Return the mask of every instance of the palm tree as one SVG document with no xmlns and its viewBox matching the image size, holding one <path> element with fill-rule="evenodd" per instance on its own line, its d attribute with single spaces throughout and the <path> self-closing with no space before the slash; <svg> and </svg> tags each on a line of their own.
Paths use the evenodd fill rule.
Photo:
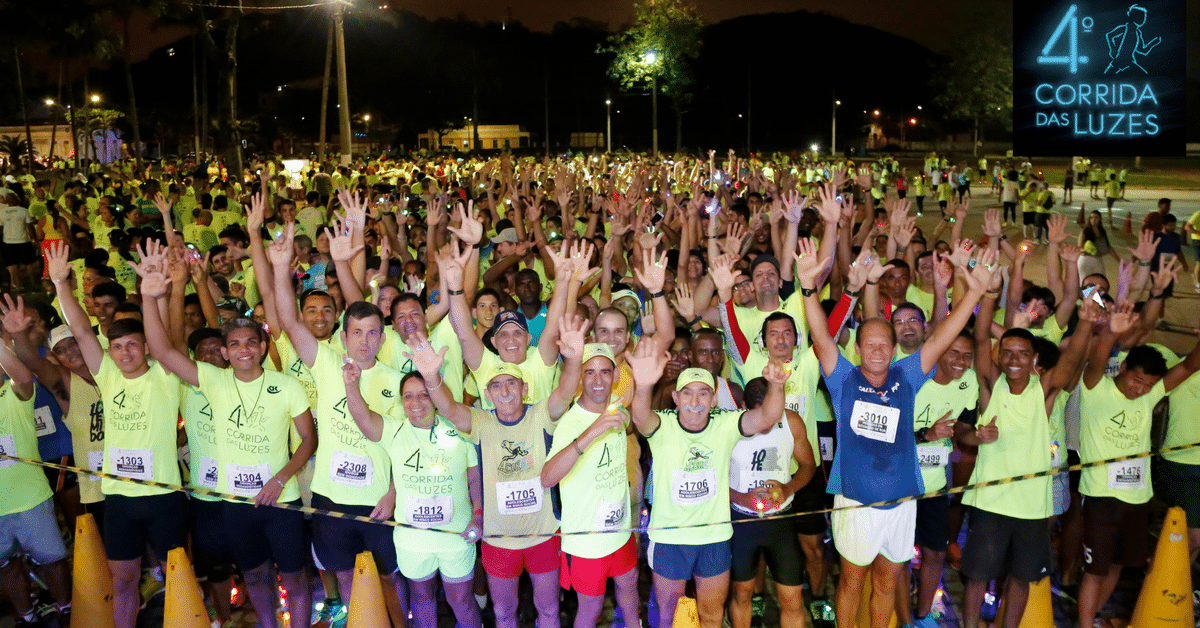
<svg viewBox="0 0 1200 628">
<path fill-rule="evenodd" d="M 7 154 L 14 163 L 19 163 L 22 157 L 28 154 L 31 160 L 35 152 L 27 139 L 17 136 L 4 135 L 0 137 L 0 154 Z"/>
<path fill-rule="evenodd" d="M 57 5 L 67 22 L 59 28 L 52 30 L 54 37 L 50 42 L 49 55 L 60 60 L 59 82 L 57 88 L 56 103 L 63 105 L 62 93 L 64 72 L 68 81 L 69 94 L 68 103 L 75 108 L 72 73 L 79 62 L 83 65 L 86 99 L 86 74 L 90 63 L 115 58 L 119 53 L 119 41 L 110 35 L 100 21 L 100 16 L 88 7 L 86 0 L 62 0 L 67 6 Z M 75 166 L 78 171 L 80 158 L 77 132 L 72 130 L 72 144 L 75 154 Z M 55 108 L 54 130 L 56 131 L 58 109 Z"/>
<path fill-rule="evenodd" d="M 136 10 L 146 11 L 156 18 L 160 18 L 168 14 L 169 6 L 161 0 L 109 0 L 106 8 L 109 13 L 120 19 L 122 30 L 120 37 L 121 49 L 129 100 L 129 116 L 133 131 L 132 148 L 138 173 L 143 170 L 141 152 L 142 148 L 141 133 L 137 108 L 136 95 L 132 74 L 132 63 L 130 49 L 130 22 Z"/>
</svg>

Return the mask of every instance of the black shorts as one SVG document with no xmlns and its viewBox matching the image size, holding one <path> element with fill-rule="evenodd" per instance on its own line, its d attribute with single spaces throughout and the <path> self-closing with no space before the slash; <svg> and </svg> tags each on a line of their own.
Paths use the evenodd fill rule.
<svg viewBox="0 0 1200 628">
<path fill-rule="evenodd" d="M 101 500 L 93 503 L 82 504 L 83 511 L 88 514 L 91 514 L 96 525 L 97 531 L 102 532 L 104 528 L 104 521 L 105 501 Z"/>
<path fill-rule="evenodd" d="M 906 198 L 907 192 L 907 190 L 897 190 L 897 194 L 898 198 L 902 199 Z"/>
<path fill-rule="evenodd" d="M 915 534 L 915 541 L 918 546 L 939 552 L 945 552 L 949 544 L 949 523 L 948 519 L 949 501 L 948 494 L 936 497 L 921 499 L 917 502 L 917 512 Z"/>
<path fill-rule="evenodd" d="M 1023 224 L 1032 226 L 1036 224 L 1036 212 L 1026 211 L 1022 211 L 1023 220 Z"/>
<path fill-rule="evenodd" d="M 1073 179 L 1067 179 L 1064 183 L 1064 190 L 1072 190 L 1074 186 L 1074 182 Z"/>
<path fill-rule="evenodd" d="M 1071 470 L 1069 473 L 1069 484 L 1071 493 L 1078 494 L 1082 470 Z M 1068 465 L 1072 467 L 1081 464 L 1081 459 L 1078 451 L 1068 449 Z"/>
<path fill-rule="evenodd" d="M 4 255 L 6 264 L 10 266 L 17 265 L 26 265 L 31 264 L 35 261 L 34 250 L 32 243 L 27 242 L 23 243 L 15 244 L 4 243 Z"/>
<path fill-rule="evenodd" d="M 148 541 L 160 561 L 166 561 L 169 550 L 186 545 L 185 522 L 186 497 L 182 493 L 171 492 L 165 494 L 133 497 L 122 495 L 107 495 L 104 519 L 103 540 L 108 559 L 118 561 L 136 560 L 143 556 Z"/>
<path fill-rule="evenodd" d="M 754 521 L 757 517 L 742 514 L 733 510 L 730 517 L 734 522 L 731 543 L 732 562 L 730 575 L 733 582 L 746 582 L 755 579 L 760 555 L 764 557 L 773 579 L 779 584 L 785 586 L 801 586 L 803 582 L 803 557 L 801 547 L 790 518 L 772 519 Z M 787 512 L 795 510 L 795 498 L 793 503 Z"/>
<path fill-rule="evenodd" d="M 944 210 L 946 209 L 948 205 L 948 201 L 943 200 L 939 200 L 939 207 Z"/>
<path fill-rule="evenodd" d="M 825 480 L 817 475 L 794 495 L 791 511 L 797 513 L 814 513 L 792 517 L 794 533 L 806 536 L 814 536 L 823 534 L 828 527 L 827 513 L 817 512 L 829 507 L 826 502 Z"/>
<path fill-rule="evenodd" d="M 1020 581 L 1030 583 L 1038 581 L 1049 574 L 1052 558 L 1047 519 L 1020 519 L 973 508 L 969 514 L 969 527 L 962 560 L 962 572 L 971 580 L 985 582 L 1008 575 Z"/>
<path fill-rule="evenodd" d="M 365 523 L 346 519 L 315 515 L 312 518 L 312 546 L 323 568 L 330 571 L 349 571 L 354 569 L 357 555 L 368 550 L 372 552 L 379 574 L 391 574 L 398 570 L 392 526 Z M 354 506 L 337 504 L 323 495 L 313 493 L 312 504 L 314 508 L 348 513 L 352 515 L 369 516 L 375 507 L 370 506 Z"/>
<path fill-rule="evenodd" d="M 68 490 L 74 487 L 78 486 L 78 478 L 76 472 L 63 470 L 49 467 L 42 467 L 47 478 L 51 489 L 55 494 Z M 47 461 L 65 466 L 75 466 L 75 464 L 73 456 L 65 456 L 60 459 L 49 460 Z"/>
<path fill-rule="evenodd" d="M 229 545 L 224 527 L 223 506 L 221 501 L 206 501 L 193 498 L 189 501 L 192 518 L 191 522 L 192 544 L 196 575 L 200 581 L 223 582 L 231 576 L 233 560 L 229 550 Z"/>
<path fill-rule="evenodd" d="M 1157 458 L 1152 475 L 1155 485 L 1155 493 L 1169 506 L 1178 506 L 1184 509 L 1190 528 L 1200 528 L 1200 465 L 1186 464 Z"/>
<path fill-rule="evenodd" d="M 1092 497 L 1084 496 L 1082 510 L 1084 530 L 1083 539 L 1084 572 L 1093 575 L 1106 575 L 1112 565 L 1140 567 L 1145 565 L 1150 556 L 1149 527 L 1149 503 L 1131 504 L 1112 497 Z"/>
<path fill-rule="evenodd" d="M 233 561 L 243 572 L 254 569 L 273 559 L 281 573 L 294 573 L 300 571 L 308 562 L 310 545 L 303 512 L 271 507 L 256 507 L 250 504 L 231 502 L 223 502 L 223 513 L 224 527 Z M 291 504 L 300 505 L 298 498 Z"/>
</svg>

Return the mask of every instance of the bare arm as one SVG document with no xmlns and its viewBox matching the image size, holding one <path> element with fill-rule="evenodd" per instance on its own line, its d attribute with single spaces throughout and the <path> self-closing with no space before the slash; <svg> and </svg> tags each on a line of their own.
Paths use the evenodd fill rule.
<svg viewBox="0 0 1200 628">
<path fill-rule="evenodd" d="M 367 439 L 377 443 L 382 438 L 383 422 L 382 416 L 369 409 L 359 390 L 361 372 L 361 368 L 353 362 L 343 365 L 343 380 L 346 391 L 346 407 L 357 425 Z"/>
<path fill-rule="evenodd" d="M 77 342 L 82 356 L 90 372 L 94 374 L 98 373 L 103 359 L 104 351 L 89 323 L 88 317 L 72 292 L 68 282 L 70 271 L 67 259 L 68 253 L 66 245 L 62 243 L 55 243 L 47 253 L 49 274 L 55 288 L 65 320 Z"/>
<path fill-rule="evenodd" d="M 297 353 L 306 366 L 311 368 L 315 363 L 318 353 L 318 341 L 306 327 L 299 320 L 297 310 L 297 302 L 291 285 L 290 266 L 293 253 L 293 228 L 290 224 L 285 233 L 270 245 L 269 256 L 273 266 L 275 299 L 282 330 L 288 334 L 289 339 Z"/>
</svg>

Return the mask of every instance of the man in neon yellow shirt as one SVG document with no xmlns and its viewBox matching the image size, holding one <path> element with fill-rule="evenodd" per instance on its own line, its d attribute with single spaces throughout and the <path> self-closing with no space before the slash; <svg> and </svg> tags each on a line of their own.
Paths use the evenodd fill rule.
<svg viewBox="0 0 1200 628">
<path fill-rule="evenodd" d="M 1149 533 L 1149 501 L 1153 494 L 1148 457 L 1151 446 L 1152 414 L 1154 407 L 1164 396 L 1200 369 L 1200 343 L 1195 347 L 1183 361 L 1169 369 L 1162 355 L 1151 347 L 1139 346 L 1130 350 L 1115 377 L 1105 377 L 1105 371 L 1117 337 L 1132 328 L 1136 321 L 1132 302 L 1126 302 L 1110 315 L 1108 328 L 1095 342 L 1081 382 L 1080 428 L 1081 462 L 1085 463 L 1131 454 L 1148 456 L 1083 470 L 1079 489 L 1084 498 L 1084 572 L 1079 591 L 1079 625 L 1090 626 L 1113 592 L 1123 566 L 1143 566 L 1150 557 Z M 1151 292 L 1150 299 L 1163 299 L 1162 293 L 1155 294 Z"/>
<path fill-rule="evenodd" d="M 105 408 L 105 451 L 103 467 L 104 472 L 137 480 L 151 480 L 173 485 L 181 484 L 176 448 L 176 427 L 179 404 L 179 381 L 157 362 L 148 362 L 145 330 L 137 319 L 116 320 L 107 330 L 109 344 L 106 355 L 88 321 L 87 315 L 70 291 L 67 247 L 60 243 L 48 250 L 49 276 L 54 283 L 64 316 L 101 393 Z M 184 517 L 186 502 L 183 494 L 157 487 L 105 478 L 101 485 L 106 497 L 104 541 L 114 584 L 114 611 L 117 628 L 134 628 L 139 605 L 138 583 L 147 540 L 166 570 L 167 552 L 185 544 Z"/>
<path fill-rule="evenodd" d="M 716 402 L 714 379 L 706 370 L 691 367 L 679 375 L 672 397 L 679 411 L 651 411 L 651 399 L 655 385 L 661 377 L 668 358 L 650 343 L 641 343 L 629 361 L 636 385 L 631 416 L 638 431 L 647 438 L 651 448 L 655 506 L 651 514 L 648 560 L 654 574 L 654 585 L 662 625 L 671 625 L 679 598 L 683 595 L 688 580 L 695 579 L 701 625 L 707 628 L 719 628 L 723 617 L 731 565 L 730 542 L 733 532 L 730 520 L 729 460 L 737 441 L 761 433 L 783 418 L 785 385 L 788 375 L 777 361 L 770 362 L 763 373 L 770 385 L 761 407 L 738 414 L 713 409 Z"/>
<path fill-rule="evenodd" d="M 304 389 L 297 380 L 285 374 L 262 369 L 268 338 L 262 327 L 245 318 L 233 318 L 222 327 L 225 346 L 221 351 L 232 370 L 193 360 L 167 342 L 168 334 L 159 315 L 159 301 L 166 296 L 169 281 L 163 272 L 146 272 L 150 264 L 163 264 L 163 258 L 147 252 L 141 261 L 143 303 L 151 353 L 171 372 L 206 394 L 214 418 L 223 424 L 215 448 L 219 492 L 253 498 L 254 505 L 226 501 L 222 512 L 235 563 L 241 568 L 246 587 L 264 627 L 275 624 L 275 582 L 270 569 L 275 562 L 288 594 L 289 611 L 296 622 L 307 622 L 311 613 L 311 590 L 305 568 L 308 557 L 304 516 L 299 511 L 270 508 L 258 509 L 282 501 L 299 507 L 301 501 L 294 477 L 316 449 L 315 428 Z M 301 441 L 289 456 L 289 428 L 294 424 Z"/>
</svg>

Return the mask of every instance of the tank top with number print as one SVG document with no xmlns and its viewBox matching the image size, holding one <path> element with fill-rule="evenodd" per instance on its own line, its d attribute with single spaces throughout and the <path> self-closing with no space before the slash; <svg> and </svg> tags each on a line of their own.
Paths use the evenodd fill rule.
<svg viewBox="0 0 1200 628">
<path fill-rule="evenodd" d="M 768 432 L 741 439 L 736 442 L 731 454 L 729 480 L 731 489 L 746 493 L 773 479 L 785 485 L 791 478 L 793 462 L 794 437 L 790 428 L 786 422 L 788 419 L 786 414 Z M 762 514 L 769 515 L 784 511 L 790 506 L 793 497 L 789 496 L 787 500 L 778 508 L 764 510 Z M 741 514 L 756 515 L 760 513 L 731 502 L 731 507 Z"/>
</svg>

